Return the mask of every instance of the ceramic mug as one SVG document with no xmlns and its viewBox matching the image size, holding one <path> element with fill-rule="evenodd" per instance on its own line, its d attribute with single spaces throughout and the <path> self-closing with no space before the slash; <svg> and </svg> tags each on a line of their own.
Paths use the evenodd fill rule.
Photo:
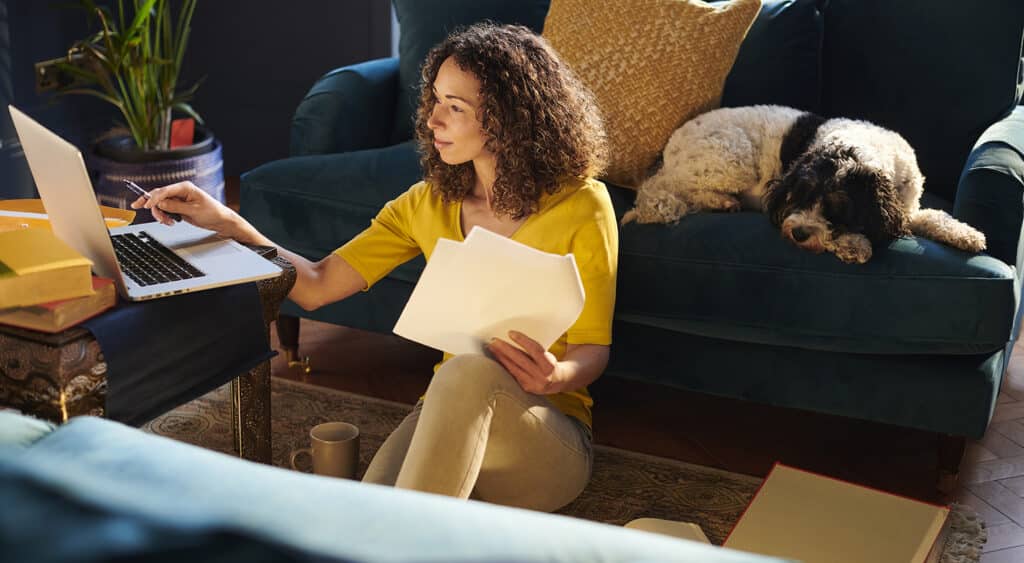
<svg viewBox="0 0 1024 563">
<path fill-rule="evenodd" d="M 297 458 L 303 454 L 309 454 L 312 459 L 313 473 L 320 475 L 331 476 L 351 479 L 355 479 L 359 461 L 359 429 L 354 425 L 343 422 L 326 422 L 313 427 L 310 432 L 311 448 L 303 448 L 295 450 L 291 453 L 290 463 L 292 468 L 298 470 L 296 463 Z"/>
</svg>

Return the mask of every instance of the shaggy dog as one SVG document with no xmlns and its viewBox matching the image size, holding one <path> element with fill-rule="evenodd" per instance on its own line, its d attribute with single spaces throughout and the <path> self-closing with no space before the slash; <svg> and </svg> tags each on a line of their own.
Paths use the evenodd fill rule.
<svg viewBox="0 0 1024 563">
<path fill-rule="evenodd" d="M 765 212 L 785 238 L 802 248 L 817 253 L 829 251 L 845 262 L 864 263 L 872 256 L 872 246 L 913 233 L 970 252 L 985 250 L 985 235 L 939 210 L 919 208 L 924 180 L 911 147 L 899 134 L 867 122 L 840 118 L 828 119 L 788 107 L 763 105 L 713 110 L 692 119 L 675 131 L 664 150 L 662 166 L 639 187 L 634 209 L 625 214 L 622 224 L 635 220 L 642 223 L 672 222 L 691 212 L 755 210 Z"/>
</svg>

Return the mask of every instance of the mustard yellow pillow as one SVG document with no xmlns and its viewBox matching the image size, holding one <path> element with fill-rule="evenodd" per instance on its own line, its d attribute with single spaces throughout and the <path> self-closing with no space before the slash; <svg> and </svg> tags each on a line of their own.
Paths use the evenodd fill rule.
<svg viewBox="0 0 1024 563">
<path fill-rule="evenodd" d="M 602 113 L 609 139 L 610 161 L 605 177 L 617 185 L 636 187 L 662 150 L 675 129 L 693 116 L 718 107 L 726 78 L 733 64 L 740 45 L 761 7 L 761 0 L 741 0 L 711 5 L 695 0 L 552 0 L 542 33 L 593 94 Z"/>
</svg>

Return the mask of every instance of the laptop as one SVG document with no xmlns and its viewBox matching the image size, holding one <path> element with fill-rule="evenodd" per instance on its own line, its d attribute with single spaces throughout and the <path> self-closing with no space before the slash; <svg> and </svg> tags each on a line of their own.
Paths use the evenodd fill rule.
<svg viewBox="0 0 1024 563">
<path fill-rule="evenodd" d="M 95 274 L 113 279 L 121 296 L 128 300 L 139 301 L 270 278 L 280 275 L 281 269 L 252 250 L 232 240 L 222 239 L 212 231 L 199 228 L 182 221 L 169 226 L 156 222 L 131 225 L 108 230 L 103 218 L 80 150 L 10 105 L 12 119 L 55 235 L 92 262 Z"/>
</svg>

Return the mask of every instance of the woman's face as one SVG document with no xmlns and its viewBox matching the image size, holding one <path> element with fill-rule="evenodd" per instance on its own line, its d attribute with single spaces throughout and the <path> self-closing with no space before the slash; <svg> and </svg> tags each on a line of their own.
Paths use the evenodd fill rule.
<svg viewBox="0 0 1024 563">
<path fill-rule="evenodd" d="M 480 83 L 476 76 L 459 68 L 450 56 L 440 66 L 433 85 L 434 97 L 434 105 L 427 123 L 433 134 L 434 147 L 439 151 L 440 157 L 446 164 L 455 165 L 475 160 L 491 154 L 485 148 L 486 137 L 476 112 L 480 105 Z"/>
</svg>

